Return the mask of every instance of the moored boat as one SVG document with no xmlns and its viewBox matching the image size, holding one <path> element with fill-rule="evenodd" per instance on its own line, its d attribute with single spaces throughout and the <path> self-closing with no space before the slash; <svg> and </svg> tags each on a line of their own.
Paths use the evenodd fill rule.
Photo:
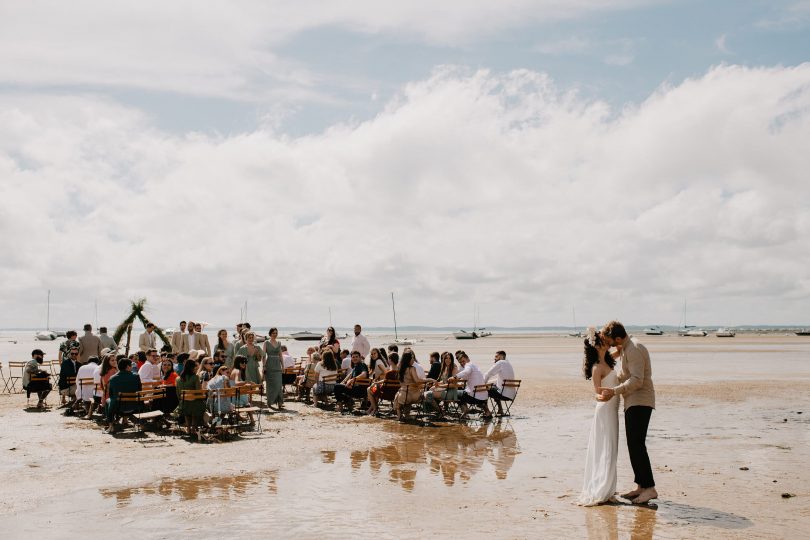
<svg viewBox="0 0 810 540">
<path fill-rule="evenodd" d="M 707 336 L 707 332 L 705 330 L 693 328 L 693 329 L 689 330 L 683 334 L 684 336 L 689 337 L 703 337 Z"/>
<path fill-rule="evenodd" d="M 724 328 L 719 328 L 715 333 L 716 338 L 717 337 L 735 337 L 736 335 L 736 331 L 732 329 L 723 327 Z"/>
<path fill-rule="evenodd" d="M 322 339 L 322 335 L 320 334 L 308 331 L 301 331 L 289 334 L 291 338 L 298 341 L 318 341 Z"/>
<path fill-rule="evenodd" d="M 650 326 L 652 327 L 645 328 L 644 333 L 647 335 L 663 335 L 664 333 L 662 329 L 660 327 L 656 326 Z"/>
<path fill-rule="evenodd" d="M 40 331 L 35 334 L 35 339 L 41 341 L 54 341 L 57 337 L 57 333 L 53 331 L 46 330 L 44 331 Z"/>
<path fill-rule="evenodd" d="M 457 332 L 453 332 L 453 336 L 457 339 L 477 339 L 479 336 L 475 331 L 471 332 L 467 332 L 466 330 L 461 330 Z"/>
<path fill-rule="evenodd" d="M 796 332 L 794 333 L 798 336 L 810 336 L 810 329 L 805 329 Z"/>
</svg>

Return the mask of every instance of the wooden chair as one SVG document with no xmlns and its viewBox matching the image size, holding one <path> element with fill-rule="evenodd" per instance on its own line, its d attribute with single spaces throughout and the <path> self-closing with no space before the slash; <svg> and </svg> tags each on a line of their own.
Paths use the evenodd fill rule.
<svg viewBox="0 0 810 540">
<path fill-rule="evenodd" d="M 466 380 L 458 380 L 446 383 L 447 393 L 445 398 L 442 402 L 442 406 L 445 414 L 457 418 L 455 419 L 460 419 L 461 415 L 460 408 L 460 398 L 466 387 Z"/>
<path fill-rule="evenodd" d="M 54 359 L 48 362 L 49 370 L 52 382 L 52 385 L 56 386 L 57 384 L 61 369 L 61 365 L 59 361 Z"/>
<path fill-rule="evenodd" d="M 157 400 L 165 399 L 165 388 L 160 387 L 140 391 L 135 393 L 135 403 L 139 404 L 138 411 L 129 414 L 139 431 L 144 431 L 143 426 L 149 422 L 164 416 L 162 411 L 154 406 Z"/>
<path fill-rule="evenodd" d="M 411 383 L 404 386 L 400 385 L 400 392 L 404 388 L 405 396 L 405 404 L 401 406 L 400 412 L 401 412 L 400 420 L 408 418 L 411 406 L 416 405 L 421 409 L 421 403 L 423 399 L 426 383 Z M 415 402 L 413 397 L 417 398 Z"/>
<path fill-rule="evenodd" d="M 282 389 L 285 395 L 297 395 L 297 391 L 296 378 L 302 373 L 302 369 L 299 367 L 283 368 L 282 375 Z"/>
<path fill-rule="evenodd" d="M 321 378 L 317 384 L 323 384 L 324 387 L 328 387 L 331 385 L 333 389 L 337 383 L 339 375 L 335 374 L 336 375 L 326 375 Z M 334 390 L 323 394 L 319 394 L 318 398 L 319 402 L 326 404 L 330 404 L 329 396 L 334 396 Z"/>
<path fill-rule="evenodd" d="M 10 393 L 8 388 L 9 380 L 5 377 L 3 368 L 3 364 L 1 360 L 0 362 L 0 383 L 1 381 L 3 385 L 3 389 L 2 392 L 5 393 Z"/>
<path fill-rule="evenodd" d="M 247 413 L 251 414 L 254 413 L 261 413 L 262 408 L 253 404 L 253 395 L 259 394 L 260 397 L 263 392 L 263 386 L 256 383 L 247 383 L 243 385 L 236 387 L 236 391 L 237 400 L 243 396 L 248 396 L 247 405 L 239 407 L 235 407 L 234 412 L 238 414 Z"/>
<path fill-rule="evenodd" d="M 394 400 L 400 388 L 400 383 L 398 380 L 388 379 L 383 379 L 378 399 L 377 415 L 379 416 L 383 415 L 381 410 L 383 403 L 388 402 L 388 411 L 386 412 L 386 416 L 393 416 L 394 410 Z"/>
<path fill-rule="evenodd" d="M 50 378 L 49 375 L 44 375 L 32 374 L 29 381 L 29 389 L 31 383 L 37 382 L 41 383 L 43 382 L 48 383 Z M 26 408 L 30 407 L 30 397 L 32 393 L 30 390 L 26 392 L 27 396 L 26 404 Z"/>
<path fill-rule="evenodd" d="M 19 380 L 21 385 L 25 367 L 27 362 L 10 361 L 8 364 L 9 368 L 8 381 L 10 381 L 10 386 L 7 386 L 9 393 L 19 393 L 16 389 L 16 384 Z M 19 375 L 15 375 L 14 372 L 19 369 Z M 19 392 L 22 392 L 22 388 L 20 388 Z"/>
<path fill-rule="evenodd" d="M 511 416 L 511 408 L 517 396 L 521 384 L 521 380 L 513 379 L 504 379 L 503 387 L 500 389 L 499 393 L 503 394 L 504 389 L 510 388 L 515 390 L 515 396 L 512 398 L 501 397 L 500 400 L 505 411 L 501 416 Z M 497 407 L 497 403 L 494 398 L 490 397 L 491 407 L 493 414 Z"/>
<path fill-rule="evenodd" d="M 489 400 L 489 389 L 493 386 L 492 383 L 485 383 L 487 384 L 475 385 L 473 389 L 472 397 L 479 393 L 486 393 L 486 398 L 479 400 L 474 398 L 476 402 L 468 407 L 468 410 L 466 414 L 462 415 L 462 418 L 466 417 L 470 412 L 478 413 L 481 418 L 485 412 L 485 407 Z"/>
</svg>

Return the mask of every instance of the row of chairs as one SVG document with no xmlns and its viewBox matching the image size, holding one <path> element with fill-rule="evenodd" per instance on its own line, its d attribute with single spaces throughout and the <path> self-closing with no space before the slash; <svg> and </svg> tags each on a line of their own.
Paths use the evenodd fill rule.
<svg viewBox="0 0 810 540">
<path fill-rule="evenodd" d="M 6 375 L 4 371 L 2 362 L 0 362 L 0 382 L 3 386 L 1 393 L 5 393 L 10 394 L 23 392 L 22 383 L 25 367 L 28 362 L 8 361 L 8 374 Z M 40 369 L 49 373 L 49 377 L 54 385 L 58 382 L 61 367 L 58 360 L 49 360 L 42 363 Z M 19 389 L 16 388 L 19 383 Z"/>
</svg>

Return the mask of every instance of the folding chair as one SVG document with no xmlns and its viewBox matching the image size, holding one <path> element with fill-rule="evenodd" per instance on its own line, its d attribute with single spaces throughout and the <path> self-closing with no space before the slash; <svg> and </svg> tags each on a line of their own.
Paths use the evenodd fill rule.
<svg viewBox="0 0 810 540">
<path fill-rule="evenodd" d="M 455 417 L 457 420 L 461 418 L 460 405 L 460 398 L 466 387 L 466 380 L 459 380 L 446 383 L 447 392 L 445 398 L 442 403 L 444 414 L 448 416 Z"/>
<path fill-rule="evenodd" d="M 56 386 L 58 384 L 58 380 L 61 369 L 61 363 L 57 360 L 51 360 L 48 362 L 49 370 L 52 382 L 52 385 Z"/>
<path fill-rule="evenodd" d="M 282 375 L 282 389 L 285 396 L 292 396 L 297 395 L 297 389 L 296 382 L 297 378 L 302 372 L 300 367 L 283 368 Z"/>
<path fill-rule="evenodd" d="M 120 392 L 117 397 L 116 409 L 112 415 L 112 427 L 119 420 L 137 413 L 141 412 L 140 408 L 142 404 L 142 400 L 139 399 L 138 392 Z"/>
<path fill-rule="evenodd" d="M 386 401 L 388 404 L 388 410 L 385 415 L 391 417 L 394 413 L 394 401 L 400 388 L 400 383 L 398 380 L 390 379 L 383 379 L 378 399 L 377 416 L 382 416 L 382 406 Z"/>
<path fill-rule="evenodd" d="M 474 402 L 473 404 L 469 405 L 467 413 L 461 416 L 462 419 L 468 415 L 471 410 L 478 413 L 481 418 L 485 412 L 485 407 L 488 403 L 489 398 L 489 389 L 493 386 L 492 383 L 487 383 L 480 385 L 474 385 L 472 394 Z M 486 397 L 480 400 L 474 397 L 477 393 L 485 393 Z"/>
<path fill-rule="evenodd" d="M 324 375 L 320 380 L 318 384 L 322 383 L 324 387 L 328 387 L 331 385 L 333 391 L 324 393 L 319 395 L 319 401 L 326 405 L 330 404 L 329 396 L 334 397 L 334 385 L 337 384 L 338 379 L 339 375 Z"/>
<path fill-rule="evenodd" d="M 258 415 L 260 421 L 262 408 L 253 404 L 253 394 L 260 394 L 260 399 L 259 403 L 261 404 L 261 396 L 263 392 L 263 388 L 262 385 L 254 383 L 247 383 L 243 385 L 236 387 L 236 397 L 238 402 L 242 396 L 247 396 L 247 404 L 248 405 L 234 408 L 234 413 L 236 413 L 237 420 L 243 412 L 251 416 L 255 411 Z M 236 425 L 239 425 L 238 419 Z"/>
<path fill-rule="evenodd" d="M 405 395 L 405 403 L 401 408 L 401 415 L 399 419 L 402 420 L 408 418 L 409 416 L 411 406 L 418 405 L 421 410 L 422 408 L 422 401 L 424 396 L 424 392 L 426 387 L 426 383 L 411 383 L 411 384 L 400 386 L 400 392 L 404 387 Z M 413 401 L 413 397 L 417 397 L 417 401 Z"/>
<path fill-rule="evenodd" d="M 9 370 L 8 381 L 10 381 L 10 385 L 8 388 L 9 393 L 18 393 L 16 390 L 16 384 L 19 380 L 21 385 L 25 367 L 27 362 L 8 361 Z M 14 370 L 19 370 L 19 375 L 14 375 Z M 22 388 L 20 388 L 19 392 L 22 392 Z"/>
<path fill-rule="evenodd" d="M 92 387 L 95 389 L 96 385 L 93 378 L 89 377 L 90 378 L 84 378 L 78 379 L 77 384 L 77 404 L 83 402 L 84 400 L 79 398 L 79 396 L 83 396 L 84 393 L 83 390 L 86 387 Z M 87 403 L 92 403 L 92 395 L 91 400 Z M 88 409 L 89 411 L 89 404 Z"/>
<path fill-rule="evenodd" d="M 10 393 L 8 388 L 9 380 L 5 377 L 3 369 L 3 364 L 1 360 L 0 362 L 0 382 L 2 382 L 3 386 L 3 388 L 2 392 L 5 393 Z"/>
<path fill-rule="evenodd" d="M 154 407 L 155 401 L 165 398 L 165 388 L 159 387 L 157 388 L 142 390 L 135 393 L 135 403 L 138 404 L 136 411 L 129 414 L 137 428 L 137 431 L 144 432 L 144 424 L 156 419 L 163 417 L 163 412 L 159 409 Z"/>
<path fill-rule="evenodd" d="M 515 400 L 519 389 L 521 385 L 521 380 L 511 379 L 504 379 L 503 387 L 498 391 L 501 395 L 500 400 L 505 411 L 501 416 L 511 416 L 511 407 Z M 514 389 L 515 396 L 511 398 L 503 397 L 504 389 Z M 497 400 L 490 396 L 491 409 L 494 413 L 497 407 Z"/>
<path fill-rule="evenodd" d="M 26 391 L 27 397 L 26 404 L 26 408 L 30 408 L 30 397 L 32 393 L 37 393 L 37 391 L 31 391 L 30 387 L 32 383 L 49 383 L 49 376 L 47 375 L 32 374 L 30 378 L 29 383 L 28 390 Z"/>
</svg>

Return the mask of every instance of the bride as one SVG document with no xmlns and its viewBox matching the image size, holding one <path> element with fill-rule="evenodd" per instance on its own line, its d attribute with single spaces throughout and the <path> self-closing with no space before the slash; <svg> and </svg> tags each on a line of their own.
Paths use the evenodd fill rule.
<svg viewBox="0 0 810 540">
<path fill-rule="evenodd" d="M 609 401 L 597 401 L 591 427 L 585 465 L 583 488 L 577 504 L 584 506 L 592 506 L 614 500 L 617 478 L 618 422 L 618 397 L 614 396 Z M 609 347 L 594 328 L 589 328 L 587 337 L 584 341 L 584 351 L 583 372 L 587 381 L 592 379 L 596 395 L 601 387 L 617 385 L 617 376 L 613 368 L 616 362 L 608 351 Z"/>
</svg>

